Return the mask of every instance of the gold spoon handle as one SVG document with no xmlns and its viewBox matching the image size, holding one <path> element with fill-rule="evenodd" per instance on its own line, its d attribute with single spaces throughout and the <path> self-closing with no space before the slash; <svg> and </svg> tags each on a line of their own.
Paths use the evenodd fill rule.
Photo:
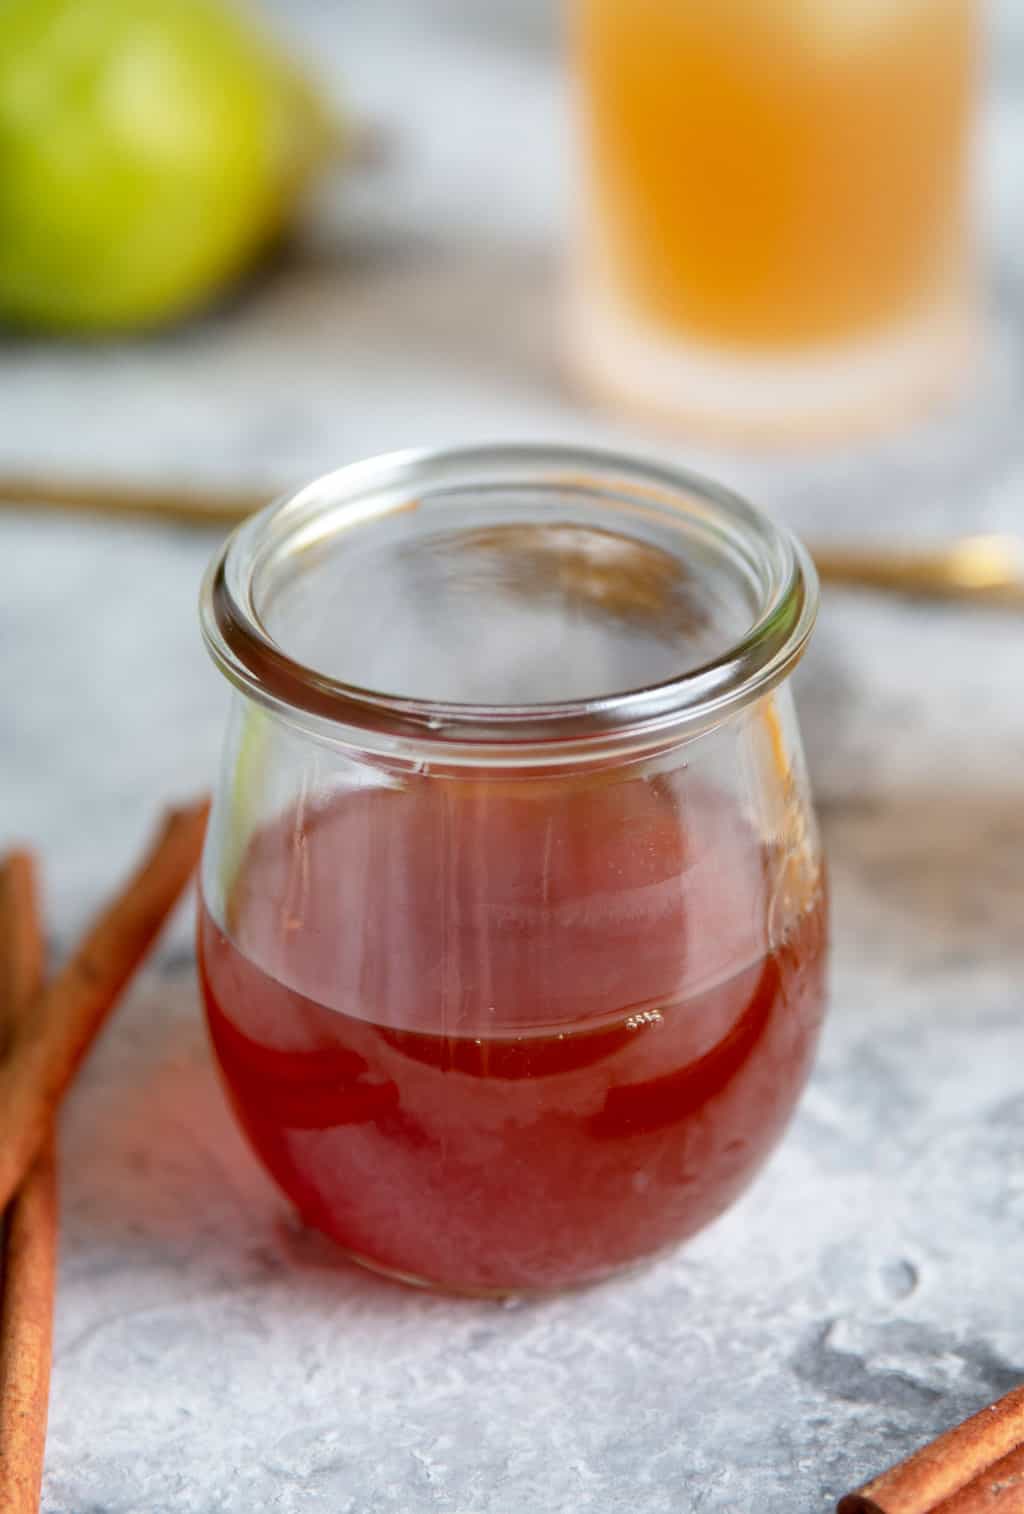
<svg viewBox="0 0 1024 1514">
<path fill-rule="evenodd" d="M 811 551 L 823 581 L 916 596 L 1024 608 L 1024 538 L 1007 535 L 979 535 L 958 538 L 936 547 L 910 548 L 876 547 L 818 543 Z"/>
<path fill-rule="evenodd" d="M 956 538 L 938 547 L 903 547 L 848 545 L 820 542 L 810 548 L 823 581 L 899 594 L 1024 608 L 1024 538 L 1011 535 L 979 535 Z M 67 481 L 58 478 L 0 476 L 0 503 L 49 510 L 78 511 L 116 516 L 133 515 L 192 525 L 231 526 L 267 504 L 272 495 L 266 490 L 215 490 L 191 488 L 147 488 L 114 483 Z"/>
<path fill-rule="evenodd" d="M 0 504 L 15 507 L 27 506 L 38 510 L 78 512 L 116 516 L 138 516 L 185 524 L 231 526 L 268 504 L 273 496 L 269 490 L 212 490 L 187 487 L 158 488 L 94 481 L 65 480 L 55 477 L 0 475 Z"/>
</svg>

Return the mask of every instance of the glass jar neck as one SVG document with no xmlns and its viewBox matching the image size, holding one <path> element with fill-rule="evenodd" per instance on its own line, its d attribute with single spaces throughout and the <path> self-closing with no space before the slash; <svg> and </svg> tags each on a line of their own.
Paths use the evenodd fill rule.
<svg viewBox="0 0 1024 1514">
<path fill-rule="evenodd" d="M 216 664 L 245 695 L 320 739 L 402 761 L 535 766 L 599 760 L 676 744 L 725 720 L 785 678 L 804 650 L 817 610 L 817 582 L 808 555 L 790 535 L 730 492 L 684 471 L 586 449 L 511 446 L 392 455 L 338 470 L 250 519 L 232 535 L 206 575 L 202 600 L 203 635 Z"/>
</svg>

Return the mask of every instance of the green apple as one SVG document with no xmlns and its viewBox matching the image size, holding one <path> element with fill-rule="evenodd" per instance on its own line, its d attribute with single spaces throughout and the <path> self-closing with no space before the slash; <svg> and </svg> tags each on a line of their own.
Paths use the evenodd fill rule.
<svg viewBox="0 0 1024 1514">
<path fill-rule="evenodd" d="M 242 12 L 219 0 L 0 0 L 0 321 L 61 331 L 97 332 L 155 326 L 192 312 L 239 276 L 282 230 L 333 136 L 326 112 L 311 85 Z"/>
</svg>

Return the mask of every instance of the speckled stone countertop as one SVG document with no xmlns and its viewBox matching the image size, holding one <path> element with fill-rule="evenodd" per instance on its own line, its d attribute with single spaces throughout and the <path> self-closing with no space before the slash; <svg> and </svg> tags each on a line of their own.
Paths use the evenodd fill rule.
<svg viewBox="0 0 1024 1514">
<path fill-rule="evenodd" d="M 198 1010 L 185 911 L 91 1060 L 64 1120 L 62 1265 L 44 1507 L 46 1514 L 244 1514 L 271 1509 L 307 1514 L 810 1514 L 932 1433 L 1024 1379 L 1024 619 L 830 593 L 799 685 L 802 716 L 832 866 L 835 924 L 832 1012 L 818 1066 L 795 1126 L 763 1177 L 731 1213 L 680 1253 L 640 1274 L 581 1294 L 506 1306 L 425 1297 L 352 1270 L 295 1220 L 247 1155 L 215 1082 Z M 663 453 L 733 482 L 809 535 L 916 535 L 1024 524 L 1024 215 L 1017 197 L 1024 143 L 1018 48 L 997 49 L 981 172 L 993 267 L 991 344 L 975 389 L 953 411 L 872 447 L 798 457 L 729 454 L 664 441 L 587 411 L 563 390 L 556 354 L 558 229 L 564 194 L 561 91 L 536 5 L 489 31 L 473 6 L 384 7 L 362 4 L 288 7 L 288 22 L 362 110 L 394 129 L 394 152 L 380 169 L 323 200 L 297 257 L 212 320 L 156 341 L 94 350 L 11 342 L 0 348 L 0 465 L 276 486 L 390 446 L 516 436 L 597 440 Z M 45 855 L 51 945 L 58 954 L 130 859 L 163 801 L 207 785 L 215 768 L 226 695 L 198 645 L 194 597 L 217 534 L 10 513 L 0 514 L 0 837 L 32 839 Z"/>
</svg>

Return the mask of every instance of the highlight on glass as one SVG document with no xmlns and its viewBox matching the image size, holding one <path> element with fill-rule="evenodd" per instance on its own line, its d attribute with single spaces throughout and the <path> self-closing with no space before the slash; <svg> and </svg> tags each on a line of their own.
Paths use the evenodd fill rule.
<svg viewBox="0 0 1024 1514">
<path fill-rule="evenodd" d="M 811 561 L 793 539 L 729 492 L 682 472 L 573 448 L 516 447 L 388 457 L 340 470 L 242 525 L 210 567 L 202 598 L 207 647 L 236 691 L 201 876 L 200 959 L 210 1036 L 231 1101 L 256 1154 L 299 1210 L 357 1260 L 407 1281 L 484 1294 L 555 1288 L 594 1280 L 664 1251 L 708 1223 L 744 1189 L 784 1130 L 809 1071 L 823 1013 L 827 906 L 821 852 L 787 680 L 811 635 L 818 595 Z"/>
</svg>

